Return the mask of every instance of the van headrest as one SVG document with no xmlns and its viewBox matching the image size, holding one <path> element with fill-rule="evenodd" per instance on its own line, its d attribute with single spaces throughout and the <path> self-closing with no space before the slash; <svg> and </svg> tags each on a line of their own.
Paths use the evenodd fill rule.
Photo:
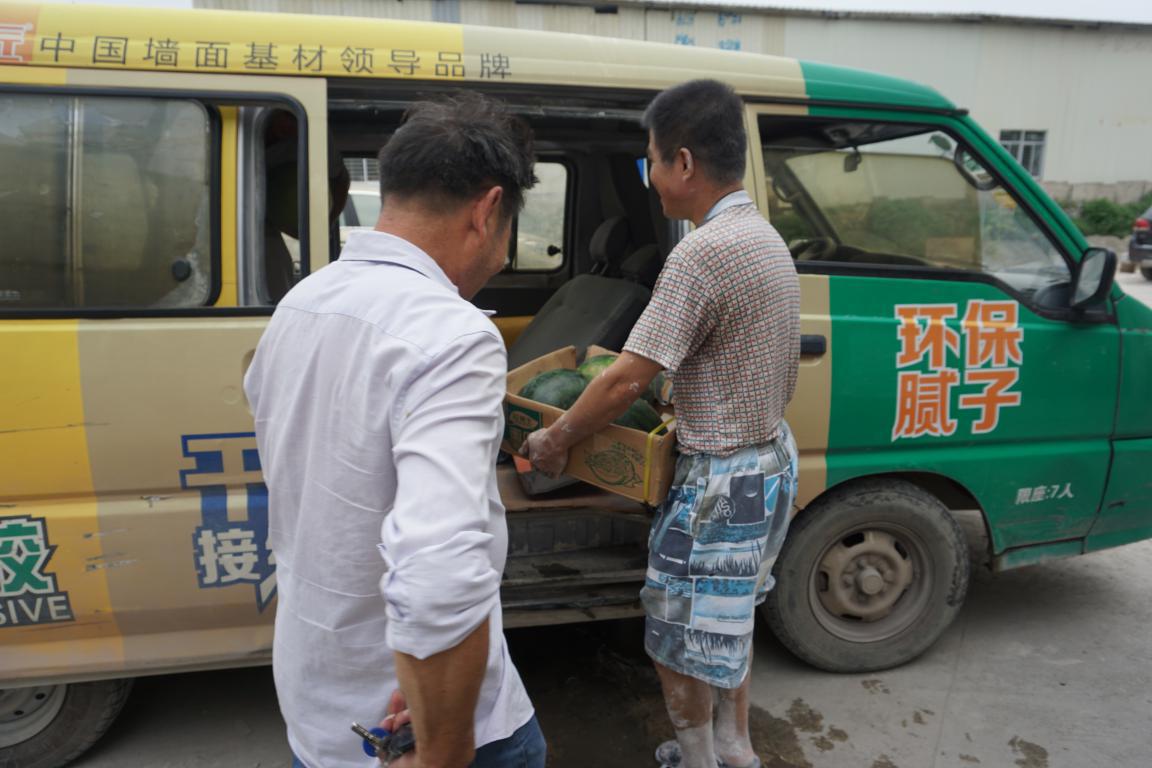
<svg viewBox="0 0 1152 768">
<path fill-rule="evenodd" d="M 627 254 L 630 237 L 630 229 L 627 219 L 623 217 L 613 217 L 602 222 L 595 231 L 589 243 L 589 252 L 593 263 L 603 263 L 609 265 L 615 265 Z"/>
<path fill-rule="evenodd" d="M 659 247 L 655 244 L 649 244 L 638 249 L 621 262 L 619 270 L 622 277 L 650 288 L 654 285 L 662 267 L 662 261 Z"/>
<path fill-rule="evenodd" d="M 298 210 L 298 182 L 297 169 L 294 161 L 275 165 L 269 164 L 266 171 L 265 199 L 266 209 L 266 221 L 275 229 L 297 239 L 299 235 Z"/>
</svg>

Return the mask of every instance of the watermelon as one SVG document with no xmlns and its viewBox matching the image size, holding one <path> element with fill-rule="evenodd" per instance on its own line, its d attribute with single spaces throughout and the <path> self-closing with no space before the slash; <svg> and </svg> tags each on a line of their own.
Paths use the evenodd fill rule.
<svg viewBox="0 0 1152 768">
<path fill-rule="evenodd" d="M 627 428 L 639 430 L 646 433 L 651 431 L 662 423 L 661 416 L 641 397 L 633 402 L 625 413 L 615 420 L 616 424 Z"/>
<path fill-rule="evenodd" d="M 663 392 L 668 385 L 667 377 L 664 371 L 659 371 L 653 379 L 644 395 L 645 400 L 655 407 L 661 404 L 668 404 L 670 401 L 670 386 L 667 393 Z"/>
<path fill-rule="evenodd" d="M 527 382 L 518 394 L 531 400 L 566 410 L 574 404 L 586 386 L 585 378 L 577 371 L 569 369 L 553 369 L 537 375 Z"/>
<path fill-rule="evenodd" d="M 602 354 L 588 358 L 580 365 L 578 370 L 588 383 L 590 383 L 605 370 L 617 360 L 617 354 Z"/>
<path fill-rule="evenodd" d="M 589 384 L 613 363 L 615 362 L 618 356 L 616 353 L 598 355 L 587 359 L 578 369 Z M 664 400 L 666 387 L 670 391 L 665 373 L 661 370 L 656 375 L 642 396 L 645 401 L 655 408 L 662 404 L 669 404 Z"/>
</svg>

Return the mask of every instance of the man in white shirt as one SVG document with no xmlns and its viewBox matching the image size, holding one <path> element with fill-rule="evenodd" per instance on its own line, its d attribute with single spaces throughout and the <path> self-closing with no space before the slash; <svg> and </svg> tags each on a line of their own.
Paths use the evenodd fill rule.
<svg viewBox="0 0 1152 768">
<path fill-rule="evenodd" d="M 507 550 L 507 531 L 494 470 L 502 428 L 506 350 L 494 324 L 468 301 L 504 264 L 513 219 L 534 179 L 531 133 L 496 102 L 476 96 L 414 106 L 379 156 L 383 210 L 374 231 L 352 233 L 338 261 L 303 280 L 278 305 L 245 379 L 270 501 L 270 543 L 277 562 L 278 602 L 273 658 L 276 686 L 296 765 L 314 768 L 373 765 L 348 727 L 351 720 L 372 724 L 385 718 L 395 688 L 405 697 L 416 736 L 417 751 L 391 765 L 543 768 L 545 747 L 531 704 L 509 656 L 502 630 L 499 588 Z"/>
</svg>

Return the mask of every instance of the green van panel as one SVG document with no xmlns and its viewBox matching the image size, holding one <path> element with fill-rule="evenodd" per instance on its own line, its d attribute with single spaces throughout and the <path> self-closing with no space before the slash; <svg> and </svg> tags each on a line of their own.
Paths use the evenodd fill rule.
<svg viewBox="0 0 1152 768">
<path fill-rule="evenodd" d="M 800 61 L 808 97 L 814 100 L 830 100 L 857 103 L 867 102 L 882 106 L 896 105 L 941 110 L 955 110 L 956 106 L 934 89 L 914 82 L 875 73 L 809 61 Z"/>
<path fill-rule="evenodd" d="M 1100 506 L 1111 455 L 1110 441 L 1118 379 L 1118 340 L 1115 326 L 1050 320 L 1035 314 L 994 285 L 974 280 L 835 275 L 830 278 L 831 310 L 836 347 L 833 371 L 831 422 L 827 460 L 829 488 L 854 477 L 891 472 L 933 472 L 953 479 L 973 493 L 987 515 L 994 551 L 1087 535 Z M 998 337 L 964 320 L 980 304 L 1010 309 L 1016 324 Z M 924 322 L 911 331 L 899 317 L 920 311 L 937 316 L 943 325 Z M 985 353 L 1004 345 L 1004 359 L 972 362 L 968 349 L 977 343 Z"/>
</svg>

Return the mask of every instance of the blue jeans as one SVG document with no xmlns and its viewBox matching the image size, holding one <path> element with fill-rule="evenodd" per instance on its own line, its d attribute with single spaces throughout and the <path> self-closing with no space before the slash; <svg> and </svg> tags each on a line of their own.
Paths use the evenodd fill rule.
<svg viewBox="0 0 1152 768">
<path fill-rule="evenodd" d="M 475 751 L 475 757 L 470 768 L 544 768 L 546 760 L 546 744 L 537 720 L 535 715 L 508 738 L 486 744 Z M 293 755 L 292 768 L 308 768 L 300 760 Z"/>
<path fill-rule="evenodd" d="M 545 741 L 535 715 L 508 738 L 484 745 L 477 750 L 470 768 L 544 768 L 547 750 Z"/>
</svg>

